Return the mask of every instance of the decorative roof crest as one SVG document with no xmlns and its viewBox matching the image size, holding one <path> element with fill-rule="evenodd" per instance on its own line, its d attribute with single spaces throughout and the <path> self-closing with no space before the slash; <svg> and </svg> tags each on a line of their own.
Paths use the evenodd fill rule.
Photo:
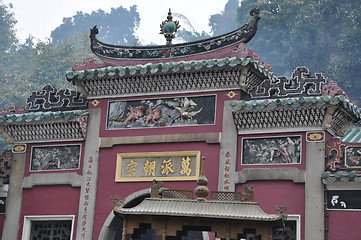
<svg viewBox="0 0 361 240">
<path fill-rule="evenodd" d="M 31 96 L 26 100 L 29 105 L 29 112 L 45 111 L 61 111 L 74 110 L 87 109 L 87 101 L 79 96 L 79 93 L 75 91 L 70 91 L 66 89 L 57 90 L 54 86 L 50 85 L 46 85 L 42 91 L 33 92 Z"/>
<path fill-rule="evenodd" d="M 160 25 L 160 34 L 163 34 L 166 39 L 166 45 L 172 45 L 172 40 L 175 36 L 175 33 L 180 27 L 179 21 L 173 21 L 172 12 L 171 14 L 171 10 L 169 7 L 168 17 L 167 15 L 167 20 L 163 21 L 162 22 Z"/>
</svg>

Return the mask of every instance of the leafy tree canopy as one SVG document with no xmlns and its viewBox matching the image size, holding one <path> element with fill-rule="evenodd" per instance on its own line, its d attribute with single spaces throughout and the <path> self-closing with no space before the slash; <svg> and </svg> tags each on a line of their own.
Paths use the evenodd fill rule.
<svg viewBox="0 0 361 240">
<path fill-rule="evenodd" d="M 214 36 L 220 35 L 229 32 L 238 28 L 239 24 L 237 20 L 237 11 L 239 7 L 239 0 L 228 0 L 222 13 L 218 14 L 211 15 L 210 19 L 209 20 L 209 26 L 211 26 L 212 32 Z"/>
<path fill-rule="evenodd" d="M 15 13 L 11 12 L 12 6 L 11 4 L 7 5 L 4 4 L 2 0 L 0 0 L 0 53 L 2 54 L 5 52 L 10 50 L 18 41 L 16 37 L 16 34 L 15 25 L 17 22 L 15 18 L 14 19 L 14 14 Z"/>
<path fill-rule="evenodd" d="M 109 43 L 120 45 L 134 45 L 138 40 L 134 34 L 135 29 L 138 27 L 140 20 L 139 14 L 135 5 L 134 5 L 128 9 L 121 7 L 111 9 L 110 14 L 100 9 L 89 14 L 80 11 L 72 17 L 63 19 L 63 23 L 51 33 L 52 43 L 61 43 L 68 39 L 78 36 L 80 34 L 89 34 L 89 29 L 96 25 L 99 27 L 99 38 L 100 38 Z"/>
<path fill-rule="evenodd" d="M 132 44 L 138 41 L 134 35 L 134 30 L 138 26 L 140 18 L 135 5 L 128 10 L 122 7 L 116 8 L 112 8 L 110 13 L 99 10 L 90 14 L 79 12 L 74 16 L 70 18 L 64 18 L 63 23 L 52 32 L 51 37 L 52 40 L 35 42 L 34 38 L 30 37 L 24 43 L 20 44 L 15 34 L 15 28 L 16 20 L 12 11 L 12 5 L 7 6 L 0 0 L 0 109 L 8 108 L 11 105 L 24 106 L 26 99 L 30 96 L 31 92 L 40 90 L 47 84 L 51 84 L 58 88 L 72 88 L 73 86 L 65 80 L 65 73 L 77 62 L 82 61 L 89 56 L 94 57 L 90 50 L 89 33 L 89 29 L 97 24 L 100 31 L 99 37 L 110 43 L 117 44 Z M 0 136 L 0 151 L 8 146 L 3 142 Z"/>
<path fill-rule="evenodd" d="M 361 7 L 361 1 L 346 0 L 342 1 L 334 0 L 323 1 L 305 0 L 243 0 L 238 11 L 238 22 L 246 22 L 245 18 L 248 17 L 248 13 L 254 4 L 258 4 L 261 11 L 261 19 L 258 32 L 254 39 L 249 43 L 250 47 L 259 53 L 262 59 L 270 62 L 276 74 L 289 76 L 295 67 L 300 66 L 306 66 L 315 72 L 324 72 L 329 79 L 336 80 L 352 99 L 360 102 L 361 99 L 359 95 L 361 88 L 360 84 L 361 80 L 357 69 L 360 69 L 361 53 L 360 55 L 361 44 L 358 40 L 361 36 L 361 13 L 359 10 Z"/>
</svg>

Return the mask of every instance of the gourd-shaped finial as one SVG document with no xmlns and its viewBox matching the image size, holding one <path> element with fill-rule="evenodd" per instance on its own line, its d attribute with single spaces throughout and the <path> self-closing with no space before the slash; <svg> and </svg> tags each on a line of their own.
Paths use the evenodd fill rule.
<svg viewBox="0 0 361 240">
<path fill-rule="evenodd" d="M 205 157 L 202 157 L 201 166 L 201 172 L 199 177 L 196 182 L 198 186 L 195 189 L 195 195 L 197 196 L 197 200 L 205 200 L 209 193 L 209 190 L 207 186 L 208 182 L 208 180 L 205 176 L 205 172 L 204 171 L 205 167 L 204 162 L 205 164 Z"/>
</svg>

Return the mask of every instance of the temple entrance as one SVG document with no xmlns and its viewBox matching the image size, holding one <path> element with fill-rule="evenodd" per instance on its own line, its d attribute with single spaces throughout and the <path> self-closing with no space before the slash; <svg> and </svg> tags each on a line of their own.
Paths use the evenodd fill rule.
<svg viewBox="0 0 361 240">
<path fill-rule="evenodd" d="M 266 214 L 253 199 L 254 191 L 246 185 L 244 185 L 245 192 L 228 192 L 212 191 L 211 193 L 207 187 L 208 179 L 204 176 L 203 167 L 201 173 L 197 181 L 197 186 L 194 191 L 188 190 L 174 190 L 162 188 L 163 183 L 154 179 L 150 190 L 144 191 L 142 195 L 134 194 L 133 198 L 124 199 L 114 196 L 112 198 L 115 205 L 114 211 L 114 215 L 118 217 L 122 224 L 115 230 L 113 239 L 109 237 L 108 240 L 199 240 L 214 238 L 232 240 L 273 240 L 273 228 L 283 222 L 285 218 L 282 214 L 286 207 L 279 207 L 279 214 Z M 215 234 L 203 234 L 210 232 Z"/>
<path fill-rule="evenodd" d="M 209 233 L 205 231 L 200 230 L 205 228 L 200 228 L 196 229 L 192 227 L 186 227 L 183 231 L 178 231 L 176 236 L 169 236 L 165 239 L 170 240 L 214 240 L 214 233 Z M 157 235 L 156 230 L 152 229 L 150 224 L 141 224 L 140 228 L 135 231 L 130 237 L 128 235 L 128 239 L 137 240 L 162 240 L 162 236 L 161 235 Z M 209 236 L 213 236 L 213 238 L 211 237 Z"/>
</svg>

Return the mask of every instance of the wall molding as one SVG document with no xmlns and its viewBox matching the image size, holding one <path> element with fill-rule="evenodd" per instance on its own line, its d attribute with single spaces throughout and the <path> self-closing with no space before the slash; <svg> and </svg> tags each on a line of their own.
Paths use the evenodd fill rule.
<svg viewBox="0 0 361 240">
<path fill-rule="evenodd" d="M 161 143 L 184 142 L 199 142 L 216 143 L 220 143 L 220 133 L 216 132 L 214 133 L 208 133 L 186 134 L 177 134 L 155 135 L 140 136 L 122 137 L 114 137 L 100 138 L 99 140 L 100 148 L 110 148 L 116 145 L 129 144 L 152 143 Z"/>
<path fill-rule="evenodd" d="M 304 183 L 305 181 L 305 172 L 304 170 L 300 170 L 294 167 L 288 167 L 286 168 L 246 168 L 239 172 L 236 172 L 236 179 L 235 183 L 246 183 L 247 181 L 256 180 L 291 180 L 296 183 Z"/>
<path fill-rule="evenodd" d="M 72 186 L 73 187 L 80 187 L 82 183 L 82 176 L 79 175 L 73 172 L 60 173 L 58 172 L 56 173 L 36 173 L 32 174 L 29 176 L 24 177 L 23 184 L 22 188 L 32 188 L 33 186 L 42 185 L 64 185 L 68 184 Z"/>
</svg>

